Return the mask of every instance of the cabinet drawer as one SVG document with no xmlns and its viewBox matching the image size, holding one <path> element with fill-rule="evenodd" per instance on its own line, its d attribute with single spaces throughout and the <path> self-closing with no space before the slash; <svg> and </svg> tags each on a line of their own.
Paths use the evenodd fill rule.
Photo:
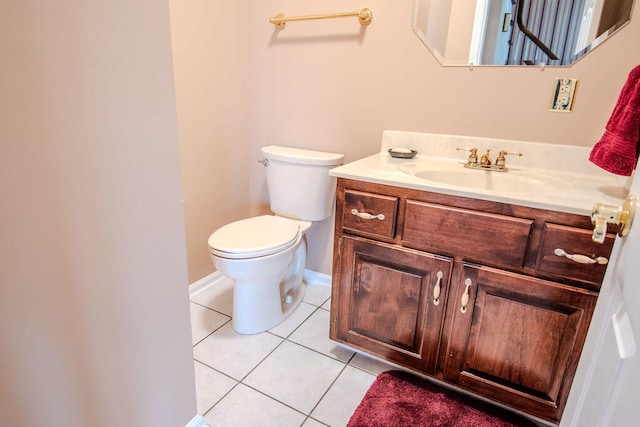
<svg viewBox="0 0 640 427">
<path fill-rule="evenodd" d="M 522 267 L 533 222 L 532 220 L 517 218 L 501 215 L 455 208 L 411 200 L 407 200 L 403 235 L 401 241 L 432 252 L 459 255 L 464 258 L 503 266 Z"/>
<path fill-rule="evenodd" d="M 342 217 L 344 229 L 376 235 L 392 239 L 395 235 L 396 223 L 396 219 L 398 208 L 398 198 L 384 195 L 363 192 L 352 190 L 345 190 L 344 208 Z"/>
<path fill-rule="evenodd" d="M 537 260 L 537 271 L 542 274 L 548 274 L 576 280 L 599 286 L 602 282 L 606 270 L 607 264 L 593 263 L 589 264 L 579 263 L 564 256 L 554 254 L 555 249 L 560 249 L 571 255 L 575 254 L 582 255 L 594 260 L 599 257 L 609 258 L 616 235 L 608 234 L 603 244 L 599 244 L 592 241 L 592 231 L 578 228 L 546 223 L 544 226 L 541 244 Z"/>
</svg>

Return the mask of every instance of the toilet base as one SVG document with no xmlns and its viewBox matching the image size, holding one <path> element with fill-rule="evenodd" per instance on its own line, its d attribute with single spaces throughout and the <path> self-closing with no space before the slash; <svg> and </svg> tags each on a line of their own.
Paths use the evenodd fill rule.
<svg viewBox="0 0 640 427">
<path fill-rule="evenodd" d="M 263 332 L 276 326 L 289 316 L 300 304 L 304 298 L 306 287 L 305 283 L 300 278 L 300 283 L 296 286 L 291 287 L 284 293 L 283 284 L 274 284 L 256 287 L 255 283 L 245 284 L 234 282 L 234 303 L 232 325 L 235 332 L 242 334 L 255 334 Z M 288 298 L 291 302 L 287 303 Z"/>
</svg>

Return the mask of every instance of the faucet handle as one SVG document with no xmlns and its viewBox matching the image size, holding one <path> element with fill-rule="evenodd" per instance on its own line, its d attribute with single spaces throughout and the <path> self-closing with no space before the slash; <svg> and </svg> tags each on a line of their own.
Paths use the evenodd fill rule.
<svg viewBox="0 0 640 427">
<path fill-rule="evenodd" d="M 511 155 L 519 157 L 523 157 L 523 153 L 517 152 L 509 152 L 505 150 L 500 150 L 499 152 L 499 156 L 497 157 L 501 157 L 503 158 L 507 155 Z"/>
<path fill-rule="evenodd" d="M 512 155 L 520 157 L 524 156 L 523 155 L 523 153 L 517 152 L 508 152 L 505 150 L 500 150 L 500 154 L 507 155 Z"/>
<path fill-rule="evenodd" d="M 470 153 L 468 157 L 468 164 L 471 165 L 476 165 L 478 162 L 478 157 L 477 153 L 478 149 L 474 147 L 470 148 L 462 147 L 456 147 L 457 152 L 458 151 L 467 151 Z"/>
<path fill-rule="evenodd" d="M 517 156 L 522 158 L 523 154 L 518 152 L 508 152 L 505 150 L 500 150 L 499 153 L 498 157 L 496 158 L 495 165 L 498 169 L 506 169 L 506 156 L 508 155 L 512 155 Z"/>
</svg>

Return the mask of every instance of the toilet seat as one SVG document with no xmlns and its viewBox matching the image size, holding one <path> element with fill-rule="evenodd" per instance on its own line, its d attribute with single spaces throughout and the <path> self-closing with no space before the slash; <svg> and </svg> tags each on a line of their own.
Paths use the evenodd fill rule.
<svg viewBox="0 0 640 427">
<path fill-rule="evenodd" d="M 211 253 L 216 256 L 229 259 L 247 259 L 265 256 L 284 251 L 297 243 L 301 232 L 299 221 L 268 215 L 263 215 L 233 222 L 218 229 L 209 237 L 208 242 Z"/>
</svg>

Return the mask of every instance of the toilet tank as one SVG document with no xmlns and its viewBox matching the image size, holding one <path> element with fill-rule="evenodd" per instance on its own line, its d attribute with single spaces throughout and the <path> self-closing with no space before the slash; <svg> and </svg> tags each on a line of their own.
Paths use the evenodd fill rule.
<svg viewBox="0 0 640 427">
<path fill-rule="evenodd" d="M 285 217 L 309 221 L 320 221 L 329 217 L 331 213 L 336 189 L 336 178 L 329 176 L 329 170 L 341 164 L 345 155 L 272 145 L 262 148 L 262 153 L 266 161 L 266 178 L 271 210 L 276 214 Z"/>
</svg>

